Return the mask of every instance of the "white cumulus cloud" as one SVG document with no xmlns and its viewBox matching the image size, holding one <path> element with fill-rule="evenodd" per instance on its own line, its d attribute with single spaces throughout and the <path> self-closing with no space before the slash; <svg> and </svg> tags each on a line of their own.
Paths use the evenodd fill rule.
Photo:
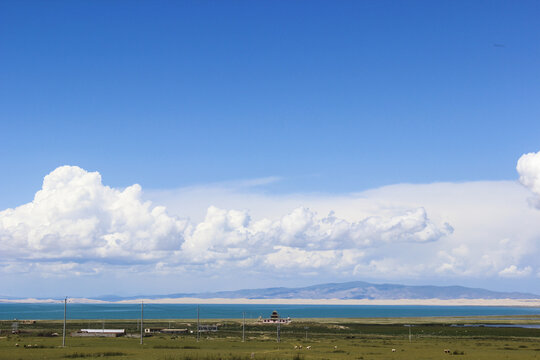
<svg viewBox="0 0 540 360">
<path fill-rule="evenodd" d="M 531 266 L 527 266 L 523 268 L 519 268 L 515 265 L 511 265 L 511 266 L 505 268 L 499 272 L 499 275 L 503 277 L 515 277 L 515 278 L 527 276 L 531 274 L 532 270 Z"/>
<path fill-rule="evenodd" d="M 44 259 L 48 260 L 59 259 L 78 261 L 86 261 L 90 259 L 100 259 L 104 261 L 151 261 L 162 256 L 164 252 L 179 249 L 183 241 L 183 232 L 186 226 L 185 222 L 167 214 L 164 207 L 154 206 L 148 201 L 141 201 L 141 189 L 139 185 L 133 185 L 121 190 L 102 185 L 100 173 L 88 172 L 76 166 L 62 166 L 45 176 L 42 187 L 36 194 L 32 202 L 0 212 L 0 245 L 2 249 L 1 259 Z"/>
<path fill-rule="evenodd" d="M 528 153 L 521 156 L 518 161 L 516 168 L 519 175 L 519 182 L 533 192 L 537 197 L 534 202 L 537 207 L 540 207 L 540 152 L 535 153 Z"/>
<path fill-rule="evenodd" d="M 454 231 L 449 224 L 438 226 L 431 222 L 423 208 L 408 210 L 399 215 L 391 217 L 373 216 L 355 222 L 336 217 L 334 213 L 321 217 L 313 210 L 303 207 L 298 208 L 276 220 L 265 218 L 253 222 L 246 211 L 226 210 L 211 206 L 208 210 L 205 219 L 194 227 L 192 231 L 186 231 L 184 243 L 182 247 L 186 261 L 205 263 L 216 261 L 256 259 L 253 263 L 263 263 L 272 267 L 292 267 L 307 268 L 345 268 L 344 263 L 352 271 L 357 263 L 350 259 L 356 259 L 363 253 L 360 249 L 375 248 L 393 243 L 419 243 L 435 241 Z"/>
</svg>

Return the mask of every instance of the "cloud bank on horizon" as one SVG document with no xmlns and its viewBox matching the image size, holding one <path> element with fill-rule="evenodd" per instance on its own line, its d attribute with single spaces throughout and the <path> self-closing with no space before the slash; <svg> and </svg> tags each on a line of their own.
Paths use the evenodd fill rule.
<svg viewBox="0 0 540 360">
<path fill-rule="evenodd" d="M 51 272 L 57 268 L 50 264 L 70 264 L 74 267 L 79 264 L 92 263 L 107 265 L 153 265 L 162 270 L 167 267 L 205 267 L 212 268 L 256 266 L 263 268 L 274 268 L 282 266 L 317 269 L 325 267 L 350 271 L 362 258 L 365 249 L 400 242 L 433 242 L 453 231 L 449 224 L 438 226 L 431 222 L 423 208 L 410 209 L 391 217 L 372 216 L 351 223 L 332 214 L 322 217 L 308 208 L 298 208 L 276 220 L 264 218 L 254 222 L 246 211 L 226 210 L 210 206 L 204 220 L 196 224 L 168 214 L 164 206 L 155 206 L 141 198 L 141 187 L 135 184 L 120 191 L 103 185 L 99 173 L 86 171 L 76 166 L 62 166 L 45 176 L 42 188 L 30 203 L 0 212 L 0 241 L 3 251 L 1 257 L 4 265 L 22 262 L 49 265 Z"/>
<path fill-rule="evenodd" d="M 540 255 L 538 218 L 540 213 L 526 202 L 532 193 L 536 204 L 540 204 L 540 152 L 522 155 L 517 164 L 520 185 L 516 182 L 443 183 L 420 185 L 396 185 L 345 196 L 295 196 L 294 201 L 286 196 L 255 195 L 248 204 L 259 215 L 253 219 L 249 211 L 219 207 L 217 203 L 231 204 L 231 196 L 242 202 L 243 194 L 226 192 L 221 198 L 210 190 L 209 198 L 199 197 L 197 202 L 209 205 L 203 219 L 196 221 L 175 214 L 174 208 L 190 209 L 189 194 L 198 189 L 180 190 L 167 198 L 167 207 L 145 200 L 141 187 L 135 184 L 124 189 L 116 189 L 103 185 L 99 172 L 89 172 L 76 166 L 61 166 L 47 175 L 32 202 L 0 212 L 0 273 L 34 273 L 49 276 L 66 275 L 89 276 L 113 270 L 159 274 L 190 274 L 214 276 L 222 272 L 249 269 L 250 273 L 278 274 L 293 277 L 312 277 L 323 273 L 341 279 L 379 278 L 387 281 L 397 278 L 452 276 L 456 278 L 512 278 L 537 277 L 540 271 L 535 261 Z"/>
</svg>

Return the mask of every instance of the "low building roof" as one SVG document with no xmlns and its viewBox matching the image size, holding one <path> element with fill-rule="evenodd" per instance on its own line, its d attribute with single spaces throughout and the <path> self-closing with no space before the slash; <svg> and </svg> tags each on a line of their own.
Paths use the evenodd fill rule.
<svg viewBox="0 0 540 360">
<path fill-rule="evenodd" d="M 83 332 L 92 333 L 124 333 L 125 331 L 125 329 L 82 329 L 79 331 Z"/>
</svg>

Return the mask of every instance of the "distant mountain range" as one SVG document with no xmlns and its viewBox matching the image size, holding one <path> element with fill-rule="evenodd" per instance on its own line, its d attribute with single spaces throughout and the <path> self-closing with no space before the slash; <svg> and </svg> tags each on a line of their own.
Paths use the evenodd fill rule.
<svg viewBox="0 0 540 360">
<path fill-rule="evenodd" d="M 516 292 L 500 292 L 477 288 L 471 288 L 460 286 L 411 286 L 395 284 L 375 284 L 358 281 L 353 282 L 320 284 L 306 287 L 292 288 L 279 287 L 275 288 L 253 289 L 198 293 L 179 293 L 163 295 L 144 295 L 128 297 L 123 297 L 112 295 L 102 296 L 94 299 L 106 301 L 116 301 L 137 299 L 141 298 L 152 299 L 175 298 L 195 298 L 208 299 L 215 298 L 238 299 L 242 298 L 247 299 L 339 299 L 343 300 L 356 299 L 387 300 L 410 299 L 439 299 L 443 300 L 464 299 L 540 299 L 540 295 Z"/>
</svg>

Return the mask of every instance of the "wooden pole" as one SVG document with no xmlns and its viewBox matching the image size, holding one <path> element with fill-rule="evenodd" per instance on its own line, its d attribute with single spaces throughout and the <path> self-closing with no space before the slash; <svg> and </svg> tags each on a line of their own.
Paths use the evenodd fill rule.
<svg viewBox="0 0 540 360">
<path fill-rule="evenodd" d="M 66 329 L 66 323 L 67 305 L 67 296 L 64 300 L 64 313 L 63 330 L 63 334 L 62 347 L 65 347 Z"/>
<path fill-rule="evenodd" d="M 197 342 L 199 342 L 200 336 L 200 318 L 199 309 L 199 305 L 197 305 Z"/>
<path fill-rule="evenodd" d="M 242 334 L 242 342 L 245 342 L 245 312 L 243 312 L 243 319 Z"/>
<path fill-rule="evenodd" d="M 143 323 L 144 314 L 143 305 L 143 301 L 141 301 L 141 310 L 140 333 L 140 344 L 143 345 L 144 330 Z"/>
</svg>

